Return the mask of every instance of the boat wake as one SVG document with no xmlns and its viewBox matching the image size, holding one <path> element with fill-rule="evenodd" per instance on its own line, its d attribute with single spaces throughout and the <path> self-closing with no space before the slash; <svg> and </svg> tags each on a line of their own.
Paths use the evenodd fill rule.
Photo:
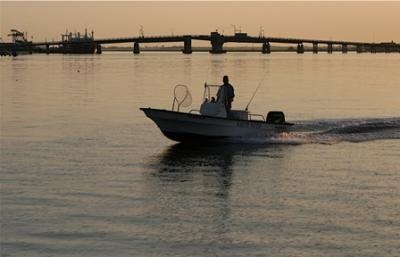
<svg viewBox="0 0 400 257">
<path fill-rule="evenodd" d="M 375 140 L 394 139 L 400 139 L 400 118 L 383 118 L 379 119 L 335 120 L 295 121 L 295 125 L 292 132 L 284 132 L 268 138 L 253 138 L 239 139 L 240 143 L 265 144 L 334 144 L 342 142 L 363 142 Z"/>
</svg>

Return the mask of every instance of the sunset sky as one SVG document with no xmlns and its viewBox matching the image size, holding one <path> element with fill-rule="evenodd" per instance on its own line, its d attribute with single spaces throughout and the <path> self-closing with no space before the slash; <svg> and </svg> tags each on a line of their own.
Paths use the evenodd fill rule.
<svg viewBox="0 0 400 257">
<path fill-rule="evenodd" d="M 374 41 L 378 42 L 393 40 L 400 43 L 400 2 L 281 2 L 207 2 L 203 1 L 197 2 L 94 2 L 7 2 L 1 1 L 0 6 L 1 36 L 3 41 L 10 41 L 7 35 L 10 29 L 15 28 L 29 33 L 29 39 L 32 35 L 34 41 L 58 39 L 67 28 L 71 31 L 84 31 L 85 27 L 95 30 L 95 38 L 138 36 L 140 25 L 144 26 L 144 35 L 199 34 L 208 34 L 216 29 L 226 34 L 233 34 L 233 24 L 252 35 L 258 35 L 261 25 L 264 29 L 266 36 L 309 38 L 363 41 Z"/>
</svg>

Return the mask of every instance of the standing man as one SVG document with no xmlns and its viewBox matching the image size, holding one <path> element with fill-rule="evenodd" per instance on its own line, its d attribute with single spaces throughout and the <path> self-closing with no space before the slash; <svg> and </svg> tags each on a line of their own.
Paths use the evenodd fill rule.
<svg viewBox="0 0 400 257">
<path fill-rule="evenodd" d="M 233 86 L 230 83 L 229 85 L 229 80 L 228 76 L 225 75 L 223 78 L 223 85 L 220 86 L 218 91 L 217 94 L 217 102 L 223 104 L 224 104 L 225 107 L 228 114 L 231 109 L 231 104 L 233 101 L 235 95 Z"/>
</svg>

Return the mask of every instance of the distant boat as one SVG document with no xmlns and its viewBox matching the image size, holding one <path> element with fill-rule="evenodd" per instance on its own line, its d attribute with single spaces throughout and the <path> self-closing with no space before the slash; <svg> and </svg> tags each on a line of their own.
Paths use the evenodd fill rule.
<svg viewBox="0 0 400 257">
<path fill-rule="evenodd" d="M 140 108 L 145 114 L 149 118 L 154 121 L 164 135 L 168 138 L 175 141 L 186 143 L 219 142 L 217 141 L 235 140 L 243 138 L 264 137 L 270 137 L 280 133 L 289 131 L 290 127 L 294 125 L 285 121 L 284 113 L 280 111 L 270 111 L 265 119 L 263 115 L 257 114 L 253 114 L 246 110 L 231 110 L 228 116 L 223 104 L 216 103 L 211 95 L 211 88 L 218 88 L 218 86 L 205 84 L 204 95 L 204 101 L 201 105 L 200 110 L 191 110 L 188 112 L 179 112 L 180 107 L 186 107 L 191 104 L 191 96 L 186 86 L 181 85 L 177 85 L 174 90 L 175 95 L 173 103 L 172 110 L 168 110 L 149 108 Z"/>
</svg>

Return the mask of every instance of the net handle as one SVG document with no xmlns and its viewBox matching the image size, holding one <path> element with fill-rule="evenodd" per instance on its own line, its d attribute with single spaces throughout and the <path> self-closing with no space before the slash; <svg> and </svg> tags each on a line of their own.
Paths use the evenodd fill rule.
<svg viewBox="0 0 400 257">
<path fill-rule="evenodd" d="M 182 104 L 190 94 L 188 89 L 186 85 L 183 85 L 179 84 L 174 87 L 174 97 L 172 105 L 172 111 L 174 111 L 175 107 L 175 101 L 177 104 L 177 110 L 179 113 L 180 107 Z M 186 91 L 185 90 L 185 95 L 183 99 L 179 102 L 176 96 L 176 88 L 180 86 L 183 87 L 184 87 Z"/>
</svg>

